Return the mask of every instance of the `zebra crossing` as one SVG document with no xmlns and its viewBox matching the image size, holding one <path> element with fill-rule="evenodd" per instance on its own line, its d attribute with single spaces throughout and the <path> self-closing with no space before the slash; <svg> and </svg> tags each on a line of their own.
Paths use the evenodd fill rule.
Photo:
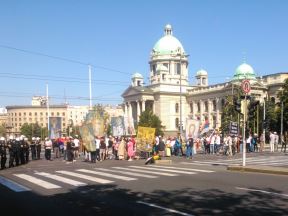
<svg viewBox="0 0 288 216">
<path fill-rule="evenodd" d="M 5 186 L 16 192 L 29 191 L 39 188 L 49 190 L 60 190 L 64 188 L 85 186 L 91 184 L 117 184 L 117 181 L 123 181 L 127 182 L 132 181 L 136 181 L 142 179 L 151 179 L 151 180 L 163 177 L 177 177 L 185 175 L 187 176 L 201 173 L 208 174 L 216 171 L 209 170 L 195 169 L 187 167 L 169 166 L 154 165 L 142 166 L 133 165 L 124 167 L 116 166 L 105 168 L 96 168 L 68 170 L 58 170 L 51 172 L 41 172 L 35 171 L 28 174 L 24 173 L 11 174 L 14 180 L 10 180 L 7 178 L 0 177 L 0 184 Z"/>
<path fill-rule="evenodd" d="M 275 167 L 284 166 L 288 166 L 288 157 L 284 155 L 282 156 L 267 156 L 247 157 L 246 160 L 246 164 L 249 165 L 254 165 L 273 166 L 277 166 Z M 221 158 L 223 159 L 209 160 L 203 160 L 199 161 L 197 160 L 189 162 L 180 162 L 180 164 L 185 164 L 200 165 L 198 166 L 205 165 L 220 165 L 224 166 L 235 165 L 242 165 L 242 158 L 235 158 L 229 159 Z"/>
</svg>

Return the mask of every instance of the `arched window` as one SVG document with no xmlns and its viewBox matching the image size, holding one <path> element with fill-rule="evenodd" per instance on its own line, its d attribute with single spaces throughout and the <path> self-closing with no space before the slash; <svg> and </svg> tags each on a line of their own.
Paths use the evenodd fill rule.
<svg viewBox="0 0 288 216">
<path fill-rule="evenodd" d="M 193 113 L 193 103 L 190 103 L 190 113 Z"/>
<path fill-rule="evenodd" d="M 204 101 L 206 102 L 203 104 L 205 104 L 205 108 L 204 112 L 208 112 L 208 101 Z"/>
<path fill-rule="evenodd" d="M 216 111 L 217 107 L 217 105 L 216 100 L 213 100 L 213 111 Z"/>
<path fill-rule="evenodd" d="M 175 113 L 178 113 L 179 111 L 179 104 L 177 102 L 175 105 Z"/>
<path fill-rule="evenodd" d="M 178 130 L 179 126 L 179 118 L 176 118 L 175 121 L 175 128 L 177 128 Z"/>
</svg>

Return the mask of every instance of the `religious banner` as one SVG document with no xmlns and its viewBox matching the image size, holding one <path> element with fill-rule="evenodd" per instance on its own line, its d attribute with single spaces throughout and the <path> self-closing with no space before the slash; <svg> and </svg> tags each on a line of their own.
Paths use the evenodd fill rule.
<svg viewBox="0 0 288 216">
<path fill-rule="evenodd" d="M 124 119 L 125 131 L 125 135 L 135 135 L 136 133 L 134 126 L 134 122 L 133 118 L 131 118 L 125 117 Z"/>
<path fill-rule="evenodd" d="M 52 139 L 56 139 L 61 137 L 62 130 L 61 129 L 61 123 L 62 118 L 60 117 L 49 117 L 49 138 Z"/>
<path fill-rule="evenodd" d="M 103 136 L 105 132 L 105 127 L 104 112 L 96 110 L 92 110 L 94 111 L 89 111 L 89 112 L 86 117 L 85 123 L 83 123 L 87 125 L 91 124 L 92 126 L 93 135 L 96 136 Z"/>
<path fill-rule="evenodd" d="M 138 126 L 137 137 L 137 150 L 144 151 L 150 151 L 152 147 L 155 137 L 155 133 L 156 129 L 155 128 L 145 127 Z"/>
<path fill-rule="evenodd" d="M 115 136 L 121 136 L 125 135 L 125 131 L 124 118 L 123 116 L 118 116 L 120 117 L 111 117 L 111 121 L 112 135 Z"/>
<path fill-rule="evenodd" d="M 191 138 L 195 138 L 194 139 L 199 137 L 200 121 L 195 119 L 187 119 L 186 122 L 186 137 L 187 139 Z"/>
<path fill-rule="evenodd" d="M 87 124 L 85 125 L 81 125 L 83 126 L 79 127 L 80 135 L 81 135 L 83 144 L 87 150 L 88 151 L 96 151 L 95 138 L 94 139 L 93 129 L 93 125 L 91 124 Z"/>
</svg>

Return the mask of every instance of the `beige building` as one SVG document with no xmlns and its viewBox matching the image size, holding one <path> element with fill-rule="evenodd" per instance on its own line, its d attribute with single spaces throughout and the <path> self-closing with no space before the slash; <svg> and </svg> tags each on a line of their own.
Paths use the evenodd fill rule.
<svg viewBox="0 0 288 216">
<path fill-rule="evenodd" d="M 176 135 L 182 122 L 182 129 L 185 130 L 185 123 L 187 119 L 199 119 L 203 122 L 205 118 L 209 119 L 210 128 L 219 128 L 221 124 L 222 107 L 226 96 L 231 95 L 233 90 L 241 87 L 241 81 L 249 78 L 252 89 L 250 93 L 262 102 L 266 96 L 275 97 L 285 79 L 288 78 L 288 73 L 278 73 L 256 78 L 253 68 L 248 64 L 244 62 L 237 67 L 232 80 L 228 82 L 213 85 L 209 85 L 208 80 L 208 72 L 202 69 L 197 72 L 195 76 L 197 83 L 193 85 L 189 84 L 189 74 L 188 70 L 189 56 L 185 51 L 181 43 L 173 34 L 171 25 L 166 25 L 164 31 L 164 36 L 158 40 L 152 49 L 149 62 L 150 68 L 149 74 L 150 80 L 149 84 L 145 86 L 143 76 L 139 73 L 135 73 L 132 77 L 132 84 L 126 89 L 122 95 L 123 98 L 124 116 L 135 124 L 139 121 L 140 114 L 146 109 L 151 109 L 160 119 L 165 127 L 166 134 Z"/>
<path fill-rule="evenodd" d="M 32 98 L 32 105 L 20 106 L 6 106 L 7 112 L 6 125 L 10 128 L 10 132 L 16 134 L 20 134 L 20 130 L 21 126 L 25 123 L 38 123 L 42 127 L 48 127 L 48 116 L 53 117 L 61 117 L 61 131 L 65 131 L 67 127 L 73 124 L 73 126 L 79 126 L 84 120 L 86 116 L 89 111 L 89 106 L 71 106 L 67 104 L 63 105 L 49 105 L 49 109 L 48 109 L 45 97 L 37 96 Z M 103 107 L 110 117 L 115 116 L 123 116 L 123 110 L 121 106 L 113 106 L 107 105 Z"/>
</svg>

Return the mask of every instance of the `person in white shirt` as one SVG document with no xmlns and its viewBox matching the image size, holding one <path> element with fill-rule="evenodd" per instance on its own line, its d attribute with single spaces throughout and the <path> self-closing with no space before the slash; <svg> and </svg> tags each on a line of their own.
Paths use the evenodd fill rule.
<svg viewBox="0 0 288 216">
<path fill-rule="evenodd" d="M 45 148 L 45 156 L 46 160 L 51 160 L 51 155 L 52 145 L 52 141 L 46 137 L 45 140 L 44 146 Z"/>
<path fill-rule="evenodd" d="M 74 151 L 73 149 L 74 155 L 74 159 L 79 158 L 79 150 L 80 142 L 78 138 L 78 135 L 75 135 L 75 137 L 73 141 L 74 145 Z"/>
<path fill-rule="evenodd" d="M 269 135 L 270 140 L 269 145 L 270 143 L 270 152 L 274 152 L 274 147 L 275 137 L 273 133 L 271 131 L 270 133 L 270 137 Z"/>
</svg>

